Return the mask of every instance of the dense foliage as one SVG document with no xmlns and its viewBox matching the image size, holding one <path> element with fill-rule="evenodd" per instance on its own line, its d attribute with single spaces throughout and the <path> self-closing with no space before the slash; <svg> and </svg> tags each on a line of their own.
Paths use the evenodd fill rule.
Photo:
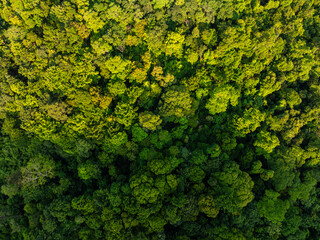
<svg viewBox="0 0 320 240">
<path fill-rule="evenodd" d="M 52 0 L 0 0 L 0 235 L 0 239 L 49 240 L 81 239 L 86 240 L 104 239 L 201 240 L 287 239 L 291 240 L 320 239 L 320 116 L 320 0 Z"/>
</svg>

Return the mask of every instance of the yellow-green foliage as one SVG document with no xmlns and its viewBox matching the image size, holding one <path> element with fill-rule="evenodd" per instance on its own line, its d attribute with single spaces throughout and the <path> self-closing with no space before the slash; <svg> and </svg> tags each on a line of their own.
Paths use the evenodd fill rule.
<svg viewBox="0 0 320 240">
<path fill-rule="evenodd" d="M 320 0 L 61 0 L 0 0 L 0 239 L 111 240 L 194 240 L 256 240 L 260 239 L 315 240 L 320 238 L 320 170 Z"/>
</svg>

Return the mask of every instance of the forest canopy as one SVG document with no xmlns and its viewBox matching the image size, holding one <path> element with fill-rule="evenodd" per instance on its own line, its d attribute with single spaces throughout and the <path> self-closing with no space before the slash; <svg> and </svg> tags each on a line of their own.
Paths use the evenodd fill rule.
<svg viewBox="0 0 320 240">
<path fill-rule="evenodd" d="M 320 239 L 320 85 L 320 0 L 62 0 L 0 0 L 0 239 L 25 240 L 65 240 L 69 239 L 92 240 L 148 240 L 282 240 Z"/>
</svg>

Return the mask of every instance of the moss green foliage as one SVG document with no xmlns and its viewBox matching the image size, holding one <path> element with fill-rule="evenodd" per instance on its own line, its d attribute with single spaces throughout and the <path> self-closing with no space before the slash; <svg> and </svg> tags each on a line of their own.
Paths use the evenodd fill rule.
<svg viewBox="0 0 320 240">
<path fill-rule="evenodd" d="M 29 0 L 0 0 L 0 240 L 66 240 L 70 239 L 91 240 L 148 240 L 299 240 L 320 239 L 320 128 L 320 0 L 314 0 Z"/>
</svg>

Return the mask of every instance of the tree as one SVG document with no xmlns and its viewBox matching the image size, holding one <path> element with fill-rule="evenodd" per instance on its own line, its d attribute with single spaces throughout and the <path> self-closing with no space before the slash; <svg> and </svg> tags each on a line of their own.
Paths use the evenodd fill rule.
<svg viewBox="0 0 320 240">
<path fill-rule="evenodd" d="M 212 186 L 215 194 L 215 200 L 217 207 L 221 208 L 231 213 L 237 213 L 244 207 L 254 199 L 252 191 L 254 183 L 248 173 L 241 171 L 238 164 L 232 162 L 224 165 L 222 171 L 212 174 L 210 178 L 208 183 Z"/>
<path fill-rule="evenodd" d="M 175 56 L 180 57 L 182 56 L 183 47 L 183 43 L 185 39 L 186 38 L 182 35 L 178 33 L 174 32 L 170 32 L 167 37 L 166 42 L 166 49 L 165 47 L 166 54 L 170 56 L 174 54 Z"/>
<path fill-rule="evenodd" d="M 129 72 L 130 68 L 130 61 L 122 59 L 120 56 L 116 56 L 112 58 L 109 58 L 105 63 L 106 68 L 110 71 L 113 76 L 117 77 L 120 79 L 124 79 L 127 75 Z"/>
<path fill-rule="evenodd" d="M 68 116 L 68 114 L 70 114 L 72 109 L 65 103 L 64 102 L 58 103 L 60 102 L 58 102 L 48 105 L 47 106 L 47 111 L 49 116 L 58 121 L 62 121 L 63 122 L 67 120 Z"/>
<path fill-rule="evenodd" d="M 132 133 L 133 141 L 138 142 L 139 142 L 145 139 L 148 135 L 142 128 L 138 127 L 133 127 L 132 129 Z"/>
<path fill-rule="evenodd" d="M 271 135 L 270 132 L 262 131 L 257 134 L 257 139 L 254 143 L 254 145 L 255 147 L 256 145 L 258 153 L 260 151 L 268 153 L 271 153 L 275 147 L 279 146 L 280 144 L 280 142 L 276 135 Z"/>
<path fill-rule="evenodd" d="M 254 132 L 259 126 L 260 128 L 260 122 L 264 121 L 265 119 L 266 114 L 265 113 L 261 113 L 258 109 L 254 108 L 248 108 L 250 109 L 245 109 L 245 110 L 242 117 L 236 116 L 233 121 L 234 124 L 237 131 L 237 134 L 239 134 L 239 136 L 244 136 L 249 133 L 252 132 Z"/>
<path fill-rule="evenodd" d="M 219 209 L 217 209 L 215 205 L 214 198 L 211 196 L 203 196 L 201 197 L 200 197 L 198 202 L 199 208 L 200 211 L 204 213 L 209 217 L 214 218 L 218 215 L 219 211 Z"/>
<path fill-rule="evenodd" d="M 159 126 L 162 122 L 163 121 L 159 118 L 161 117 L 150 112 L 144 112 L 139 114 L 139 121 L 141 126 L 147 129 L 152 130 L 156 130 L 157 126 Z"/>
<path fill-rule="evenodd" d="M 272 190 L 266 190 L 264 195 L 262 199 L 258 202 L 257 206 L 259 210 L 260 215 L 273 223 L 280 224 L 285 219 L 285 215 L 290 206 L 288 201 L 287 200 L 283 201 L 284 200 L 279 199 L 280 194 Z"/>
<path fill-rule="evenodd" d="M 162 96 L 162 103 L 159 109 L 161 115 L 165 117 L 175 116 L 178 117 L 182 117 L 186 115 L 191 113 L 192 109 L 192 99 L 190 95 L 186 90 L 173 88 L 169 90 Z"/>
<path fill-rule="evenodd" d="M 48 179 L 56 177 L 55 176 L 55 168 L 56 164 L 55 163 L 50 157 L 42 155 L 39 155 L 34 158 L 30 159 L 27 164 L 27 165 L 21 168 L 22 178 L 22 184 L 26 186 L 30 186 L 35 187 L 45 184 L 48 180 Z"/>
<path fill-rule="evenodd" d="M 144 174 L 138 174 L 140 175 L 135 175 L 130 178 L 130 188 L 132 189 L 132 193 L 133 195 L 140 204 L 155 203 L 153 202 L 157 201 L 160 192 L 159 190 L 155 185 L 154 179 Z"/>
<path fill-rule="evenodd" d="M 206 107 L 209 111 L 209 113 L 213 115 L 219 113 L 224 112 L 226 111 L 229 104 L 229 102 L 232 106 L 236 106 L 238 103 L 238 99 L 240 96 L 240 92 L 230 85 L 223 85 L 225 86 L 221 86 L 214 88 L 214 89 L 209 100 L 208 101 L 206 105 Z"/>
<path fill-rule="evenodd" d="M 91 178 L 96 179 L 100 177 L 101 172 L 98 165 L 88 161 L 84 163 L 79 165 L 78 168 L 78 176 L 82 179 L 84 180 L 93 179 Z"/>
<path fill-rule="evenodd" d="M 148 162 L 148 165 L 151 171 L 158 175 L 161 174 L 169 174 L 183 162 L 183 159 L 175 158 L 177 157 L 167 157 L 169 158 L 161 159 L 154 159 Z"/>
<path fill-rule="evenodd" d="M 125 125 L 127 127 L 131 126 L 133 122 L 134 119 L 136 118 L 137 114 L 136 115 L 137 108 L 132 108 L 134 107 L 126 103 L 120 103 L 116 106 L 115 111 L 115 113 L 117 121 L 121 124 Z"/>
<path fill-rule="evenodd" d="M 284 98 L 285 98 L 287 103 L 290 107 L 291 108 L 292 108 L 297 105 L 299 105 L 302 101 L 302 100 L 299 95 L 295 90 L 291 88 L 287 88 L 286 90 L 285 88 L 284 94 L 283 92 Z"/>
</svg>

